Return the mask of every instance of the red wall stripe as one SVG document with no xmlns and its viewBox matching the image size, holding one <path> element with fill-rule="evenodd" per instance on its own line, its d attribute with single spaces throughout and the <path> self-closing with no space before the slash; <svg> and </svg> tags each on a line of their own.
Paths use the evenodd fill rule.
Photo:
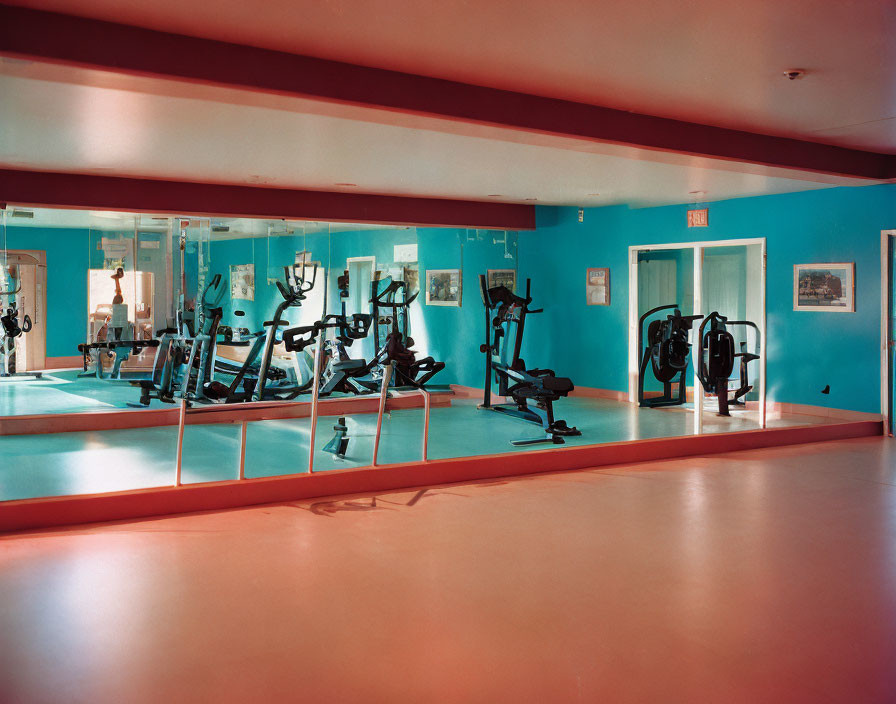
<svg viewBox="0 0 896 704">
<path fill-rule="evenodd" d="M 535 229 L 535 207 L 530 205 L 415 197 L 391 196 L 199 183 L 177 181 L 0 169 L 0 202 L 36 206 L 61 207 L 237 217 L 254 217 L 432 226 L 474 227 L 513 230 Z"/>
</svg>

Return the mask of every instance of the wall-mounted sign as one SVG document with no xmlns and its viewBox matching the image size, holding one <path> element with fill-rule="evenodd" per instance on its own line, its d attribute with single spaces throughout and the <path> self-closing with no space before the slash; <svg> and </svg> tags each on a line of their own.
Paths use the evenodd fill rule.
<svg viewBox="0 0 896 704">
<path fill-rule="evenodd" d="M 242 265 L 231 265 L 230 269 L 231 289 L 231 300 L 241 300 L 254 301 L 255 287 L 254 264 L 246 264 Z"/>
<path fill-rule="evenodd" d="M 394 245 L 394 251 L 393 258 L 394 262 L 418 262 L 418 247 L 417 243 L 412 243 L 410 244 L 406 244 Z"/>
<path fill-rule="evenodd" d="M 708 209 L 687 210 L 687 227 L 708 227 Z"/>
<path fill-rule="evenodd" d="M 610 305 L 610 272 L 609 268 L 588 268 L 586 271 L 586 301 L 587 305 L 599 305 L 606 306 Z"/>
</svg>

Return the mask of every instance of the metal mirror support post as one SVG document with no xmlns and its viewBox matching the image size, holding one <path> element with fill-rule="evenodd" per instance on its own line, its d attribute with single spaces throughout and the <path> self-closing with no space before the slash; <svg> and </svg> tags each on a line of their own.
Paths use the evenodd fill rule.
<svg viewBox="0 0 896 704">
<path fill-rule="evenodd" d="M 394 369 L 394 362 L 391 362 L 384 370 L 380 398 L 374 447 L 373 451 L 372 466 L 377 466 L 378 454 L 383 417 L 385 410 L 388 395 L 388 391 Z"/>
<path fill-rule="evenodd" d="M 324 340 L 325 335 L 322 331 L 318 338 L 315 352 L 313 376 L 310 438 L 308 472 L 309 474 L 313 472 L 314 453 L 317 422 L 318 420 L 320 382 Z"/>
<path fill-rule="evenodd" d="M 184 432 L 186 412 L 186 400 L 181 397 L 178 429 L 177 442 L 176 473 L 174 486 L 178 487 L 182 485 L 182 456 Z"/>
<path fill-rule="evenodd" d="M 428 456 L 428 442 L 430 413 L 430 393 L 422 387 L 418 388 L 424 399 L 424 419 L 422 443 L 422 460 L 427 462 Z"/>
</svg>

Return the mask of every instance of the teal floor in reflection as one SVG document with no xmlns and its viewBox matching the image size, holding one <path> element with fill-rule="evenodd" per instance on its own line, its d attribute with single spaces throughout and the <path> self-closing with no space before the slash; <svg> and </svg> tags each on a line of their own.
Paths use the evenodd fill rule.
<svg viewBox="0 0 896 704">
<path fill-rule="evenodd" d="M 95 378 L 78 378 L 78 370 L 58 370 L 43 373 L 43 378 L 39 380 L 0 382 L 0 416 L 34 415 L 64 413 L 80 413 L 92 411 L 105 411 L 129 408 L 128 403 L 139 403 L 140 390 L 126 382 L 99 380 Z M 162 403 L 155 401 L 149 407 L 154 408 L 164 407 Z"/>
<path fill-rule="evenodd" d="M 0 437 L 0 500 L 115 491 L 173 484 L 175 474 L 177 433 L 176 427 L 152 428 Z M 472 401 L 455 400 L 451 407 L 432 408 L 429 441 L 429 459 L 527 451 L 550 448 L 546 443 L 522 448 L 511 445 L 510 440 L 538 437 L 539 427 L 478 408 Z M 582 436 L 569 438 L 566 446 L 573 446 L 693 434 L 693 415 L 680 409 L 640 409 L 624 403 L 597 399 L 573 398 L 557 404 L 557 414 L 582 431 Z M 310 419 L 257 421 L 247 426 L 246 475 L 252 477 L 283 475 L 307 471 L 309 459 Z M 229 424 L 186 426 L 183 453 L 183 482 L 188 483 L 233 479 L 238 477 L 240 425 Z M 320 418 L 315 443 L 315 471 L 371 465 L 376 427 L 375 414 L 362 414 L 346 418 L 350 440 L 346 460 L 339 460 L 322 449 L 333 437 L 334 417 Z M 420 461 L 423 420 L 422 409 L 395 410 L 384 418 L 379 454 L 380 464 Z M 703 432 L 719 432 L 756 429 L 756 422 L 747 416 L 722 419 L 707 413 Z M 820 418 L 794 417 L 769 422 L 770 427 L 823 422 Z"/>
</svg>

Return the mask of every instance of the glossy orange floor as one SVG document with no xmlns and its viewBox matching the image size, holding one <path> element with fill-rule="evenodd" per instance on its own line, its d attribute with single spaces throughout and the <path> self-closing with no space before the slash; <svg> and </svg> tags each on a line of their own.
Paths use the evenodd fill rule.
<svg viewBox="0 0 896 704">
<path fill-rule="evenodd" d="M 5 704 L 39 702 L 746 702 L 896 702 L 896 459 L 893 440 L 865 439 L 567 473 L 322 502 L 268 506 L 218 513 L 0 537 L 0 700 Z"/>
</svg>

